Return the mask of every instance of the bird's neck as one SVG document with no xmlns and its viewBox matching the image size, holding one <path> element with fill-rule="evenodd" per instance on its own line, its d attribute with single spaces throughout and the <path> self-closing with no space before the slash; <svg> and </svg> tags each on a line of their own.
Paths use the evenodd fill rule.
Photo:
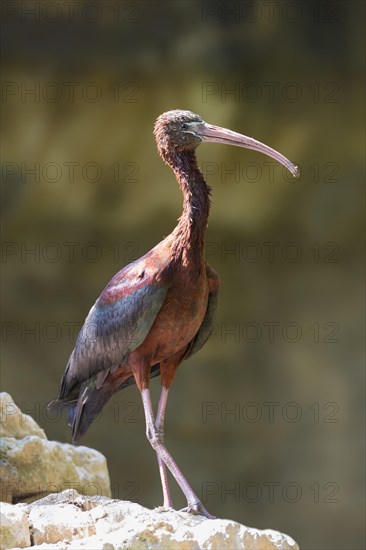
<svg viewBox="0 0 366 550">
<path fill-rule="evenodd" d="M 204 253 L 204 239 L 207 226 L 210 204 L 210 188 L 206 183 L 202 174 L 197 164 L 197 160 L 194 151 L 186 152 L 176 154 L 171 165 L 183 194 L 183 211 L 182 216 L 178 219 L 178 224 L 172 234 L 173 240 L 172 252 L 174 257 L 179 259 L 185 263 L 203 261 Z"/>
</svg>

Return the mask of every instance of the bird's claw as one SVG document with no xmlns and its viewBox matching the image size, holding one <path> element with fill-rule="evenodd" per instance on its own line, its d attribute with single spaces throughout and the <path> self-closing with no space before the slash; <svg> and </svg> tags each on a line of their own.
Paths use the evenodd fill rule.
<svg viewBox="0 0 366 550">
<path fill-rule="evenodd" d="M 186 507 L 180 510 L 180 512 L 183 512 L 194 515 L 200 515 L 205 517 L 208 519 L 216 519 L 216 516 L 211 515 L 205 508 L 201 502 L 195 502 L 197 503 L 190 504 Z"/>
</svg>

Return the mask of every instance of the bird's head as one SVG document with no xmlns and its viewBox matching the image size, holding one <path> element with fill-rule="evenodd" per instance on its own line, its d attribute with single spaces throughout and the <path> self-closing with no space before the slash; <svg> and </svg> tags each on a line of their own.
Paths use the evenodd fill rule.
<svg viewBox="0 0 366 550">
<path fill-rule="evenodd" d="M 174 110 L 166 112 L 159 116 L 155 123 L 154 132 L 159 152 L 165 161 L 172 153 L 183 151 L 194 150 L 202 141 L 200 133 L 204 122 L 200 116 L 189 111 L 179 110 Z"/>
<path fill-rule="evenodd" d="M 213 142 L 233 145 L 258 151 L 271 157 L 283 165 L 291 172 L 294 177 L 298 177 L 299 173 L 298 168 L 280 153 L 268 146 L 254 139 L 227 129 L 212 125 L 205 122 L 200 116 L 189 111 L 181 110 L 173 110 L 166 112 L 159 116 L 155 123 L 154 129 L 154 133 L 157 144 L 158 150 L 163 159 L 166 163 L 171 164 L 177 153 L 187 151 L 193 151 L 201 142 Z"/>
</svg>

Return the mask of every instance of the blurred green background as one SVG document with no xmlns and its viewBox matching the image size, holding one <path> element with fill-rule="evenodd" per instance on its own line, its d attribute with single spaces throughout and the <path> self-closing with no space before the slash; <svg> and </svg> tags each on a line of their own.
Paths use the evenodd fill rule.
<svg viewBox="0 0 366 550">
<path fill-rule="evenodd" d="M 71 440 L 64 418 L 52 418 L 44 407 L 57 394 L 59 382 L 83 319 L 107 282 L 118 269 L 146 252 L 173 229 L 181 210 L 181 196 L 173 175 L 157 155 L 152 129 L 155 118 L 167 109 L 180 108 L 197 112 L 207 121 L 250 135 L 276 148 L 301 166 L 302 176 L 296 182 L 258 153 L 215 144 L 200 146 L 197 157 L 213 190 L 213 204 L 207 236 L 207 260 L 220 273 L 222 284 L 214 334 L 201 352 L 180 367 L 167 407 L 166 444 L 211 513 L 262 528 L 270 527 L 290 533 L 304 549 L 364 549 L 364 471 L 363 274 L 363 125 L 364 121 L 363 2 L 177 2 L 71 2 L 54 2 L 2 2 L 2 219 L 3 223 L 2 274 L 2 388 L 42 425 L 50 439 Z M 114 397 L 81 442 L 106 454 L 115 498 L 132 499 L 151 508 L 162 503 L 156 459 L 147 442 L 140 398 L 134 386 Z M 177 508 L 185 502 L 172 480 L 171 485 Z M 154 400 L 158 400 L 159 380 L 151 382 Z"/>
</svg>

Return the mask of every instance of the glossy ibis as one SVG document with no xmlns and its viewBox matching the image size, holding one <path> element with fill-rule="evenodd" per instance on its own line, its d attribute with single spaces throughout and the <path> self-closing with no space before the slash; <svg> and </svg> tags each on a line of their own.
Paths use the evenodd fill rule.
<svg viewBox="0 0 366 550">
<path fill-rule="evenodd" d="M 82 436 L 113 394 L 132 383 L 136 383 L 141 393 L 146 422 L 146 435 L 158 458 L 165 507 L 171 507 L 172 503 L 168 486 L 166 467 L 168 468 L 186 497 L 188 512 L 210 516 L 188 483 L 164 444 L 164 418 L 169 390 L 179 364 L 200 350 L 210 336 L 219 287 L 219 276 L 205 261 L 204 242 L 210 206 L 210 190 L 197 164 L 195 148 L 203 142 L 216 142 L 252 149 L 268 155 L 283 165 L 296 177 L 298 168 L 278 152 L 258 141 L 235 132 L 205 123 L 201 117 L 189 111 L 174 110 L 162 114 L 155 123 L 154 131 L 158 150 L 163 160 L 173 171 L 183 194 L 183 212 L 173 232 L 142 257 L 120 270 L 107 285 L 91 309 L 79 334 L 62 379 L 59 396 L 51 405 L 69 407 L 68 417 L 74 443 Z M 156 417 L 153 411 L 149 388 L 150 378 L 160 373 L 162 388 Z"/>
</svg>

